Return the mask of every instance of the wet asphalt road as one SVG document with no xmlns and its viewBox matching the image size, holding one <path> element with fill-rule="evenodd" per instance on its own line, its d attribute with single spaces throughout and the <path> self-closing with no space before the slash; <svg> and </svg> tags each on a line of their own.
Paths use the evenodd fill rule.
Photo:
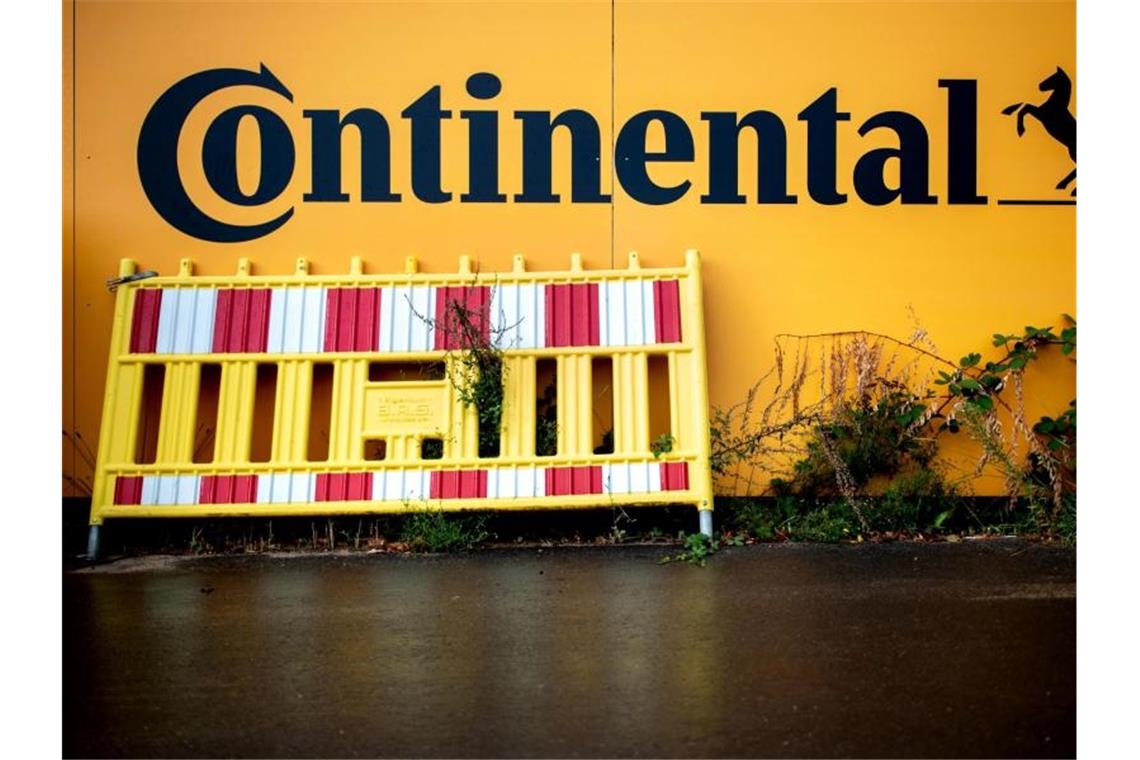
<svg viewBox="0 0 1140 760">
<path fill-rule="evenodd" d="M 725 549 L 704 568 L 654 563 L 662 548 L 509 550 L 436 558 L 380 555 L 216 558 L 150 564 L 141 569 L 120 563 L 64 575 L 64 750 L 66 756 L 693 756 L 1040 756 L 1075 756 L 1075 550 L 1001 541 L 952 545 L 762 546 Z"/>
</svg>

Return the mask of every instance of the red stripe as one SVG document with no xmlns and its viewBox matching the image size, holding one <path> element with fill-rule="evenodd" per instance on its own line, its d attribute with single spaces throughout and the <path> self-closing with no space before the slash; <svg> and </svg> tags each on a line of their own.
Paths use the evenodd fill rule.
<svg viewBox="0 0 1140 760">
<path fill-rule="evenodd" d="M 377 315 L 379 310 L 380 288 L 329 288 L 326 306 L 326 326 L 324 340 L 324 351 L 374 351 L 378 349 L 378 324 Z"/>
<path fill-rule="evenodd" d="M 380 300 L 380 288 L 360 288 L 358 292 L 357 325 L 356 332 L 356 351 L 377 351 L 379 346 L 379 328 L 378 319 Z"/>
<path fill-rule="evenodd" d="M 316 479 L 315 496 L 315 501 L 329 501 L 330 485 L 329 474 L 318 474 Z"/>
<path fill-rule="evenodd" d="M 335 501 L 367 500 L 371 499 L 371 488 L 372 480 L 371 473 L 319 473 L 316 480 L 315 500 L 320 502 Z"/>
<path fill-rule="evenodd" d="M 137 290 L 135 294 L 129 349 L 131 353 L 155 353 L 159 318 L 161 309 L 162 289 L 147 288 Z"/>
<path fill-rule="evenodd" d="M 688 471 L 688 464 L 685 462 L 662 462 L 660 465 L 660 475 L 662 491 L 681 491 L 688 490 L 689 486 Z"/>
<path fill-rule="evenodd" d="M 490 341 L 490 286 L 458 286 L 456 287 L 437 287 L 436 292 L 434 343 L 435 350 L 450 350 L 467 348 L 471 338 L 478 337 L 484 342 Z M 464 335 L 463 324 L 458 318 L 457 309 L 462 309 L 470 323 L 470 327 L 478 330 L 479 336 Z"/>
<path fill-rule="evenodd" d="M 600 323 L 598 311 L 598 285 L 594 283 L 547 285 L 545 289 L 546 303 L 546 345 L 550 347 L 600 345 Z"/>
<path fill-rule="evenodd" d="M 212 353 L 221 353 L 226 351 L 231 320 L 233 289 L 219 289 L 216 293 L 216 301 L 213 342 L 212 347 Z"/>
<path fill-rule="evenodd" d="M 214 495 L 215 503 L 224 504 L 233 503 L 234 489 L 235 484 L 232 476 L 217 476 L 217 478 Z"/>
<path fill-rule="evenodd" d="M 341 296 L 344 289 L 340 288 L 328 288 L 327 295 L 325 317 L 325 330 L 323 350 L 328 351 L 335 351 L 337 343 Z M 322 476 L 318 475 L 318 482 Z"/>
<path fill-rule="evenodd" d="M 199 504 L 218 504 L 255 503 L 257 492 L 257 475 L 206 475 L 201 477 L 199 497 Z"/>
<path fill-rule="evenodd" d="M 249 291 L 244 289 L 236 289 L 232 294 L 230 318 L 231 322 L 229 329 L 228 339 L 225 345 L 225 352 L 239 353 L 244 347 L 249 315 Z"/>
<path fill-rule="evenodd" d="M 216 310 L 212 351 L 216 353 L 261 353 L 266 350 L 267 344 L 270 303 L 270 289 L 231 289 L 227 288 L 217 290 Z"/>
<path fill-rule="evenodd" d="M 547 496 L 590 494 L 599 494 L 603 492 L 601 466 L 545 467 L 546 492 Z"/>
<path fill-rule="evenodd" d="M 661 343 L 673 343 L 681 341 L 681 321 L 679 291 L 679 282 L 675 280 L 654 281 L 653 285 L 656 332 L 656 342 Z"/>
<path fill-rule="evenodd" d="M 140 505 L 143 483 L 143 476 L 117 476 L 115 480 L 113 504 L 118 505 Z"/>
<path fill-rule="evenodd" d="M 348 475 L 347 494 L 348 500 L 370 500 L 371 496 L 372 480 L 371 473 L 353 473 Z"/>
<path fill-rule="evenodd" d="M 430 471 L 429 498 L 438 499 L 467 498 L 487 498 L 487 482 L 488 474 L 486 470 L 454 470 L 452 471 Z"/>
<path fill-rule="evenodd" d="M 244 475 L 240 476 L 234 476 L 233 503 L 255 503 L 257 496 L 257 487 L 258 477 L 255 475 Z"/>
<path fill-rule="evenodd" d="M 267 289 L 250 290 L 250 306 L 249 327 L 245 350 L 250 353 L 265 353 L 267 345 L 271 297 L 271 291 Z"/>
<path fill-rule="evenodd" d="M 211 504 L 216 503 L 215 499 L 216 483 L 218 476 L 202 476 L 200 482 L 199 504 Z"/>
</svg>

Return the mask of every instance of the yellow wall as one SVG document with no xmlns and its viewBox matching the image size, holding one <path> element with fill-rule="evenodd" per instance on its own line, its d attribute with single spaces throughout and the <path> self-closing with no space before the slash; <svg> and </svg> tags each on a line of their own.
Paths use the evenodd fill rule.
<svg viewBox="0 0 1140 760">
<path fill-rule="evenodd" d="M 511 254 L 524 252 L 531 268 L 565 268 L 570 251 L 581 251 L 586 267 L 621 265 L 628 250 L 639 250 L 645 266 L 680 264 L 684 248 L 699 248 L 704 259 L 712 403 L 732 404 L 771 363 L 774 334 L 864 329 L 905 337 L 913 328 L 910 306 L 946 356 L 984 349 L 991 333 L 1049 324 L 1075 309 L 1075 207 L 997 206 L 997 198 L 1066 198 L 1052 186 L 1073 167 L 1063 149 L 1031 118 L 1021 139 L 1000 109 L 1016 101 L 1043 101 L 1036 84 L 1059 65 L 1075 78 L 1075 8 L 1073 2 L 920 2 L 488 3 L 191 3 L 65 2 L 64 47 L 64 428 L 94 446 L 97 439 L 113 298 L 102 286 L 124 256 L 168 275 L 187 256 L 205 273 L 232 272 L 238 256 L 251 258 L 257 271 L 291 272 L 294 256 L 309 256 L 315 273 L 345 271 L 350 255 L 363 255 L 368 271 L 400 269 L 405 255 L 417 254 L 425 271 L 450 271 L 461 253 L 471 254 L 484 272 L 509 268 Z M 234 223 L 260 222 L 294 205 L 294 218 L 269 236 L 237 245 L 200 241 L 175 230 L 154 212 L 140 185 L 135 158 L 140 125 L 155 100 L 176 81 L 201 70 L 226 67 L 256 70 L 263 62 L 291 89 L 293 103 L 253 88 L 234 88 L 205 99 L 186 122 L 180 145 L 180 166 L 188 191 L 204 210 Z M 555 140 L 554 187 L 561 204 L 465 204 L 457 199 L 467 186 L 467 123 L 457 117 L 464 107 L 499 111 L 500 189 L 509 196 L 521 190 L 521 136 L 514 110 L 586 109 L 601 124 L 603 192 L 614 194 L 613 205 L 569 203 L 569 149 L 565 136 Z M 205 129 L 224 107 L 247 103 L 263 104 L 286 120 L 297 146 L 297 162 L 290 187 L 267 207 L 228 207 L 209 190 L 198 158 Z M 303 108 L 376 108 L 392 127 L 392 188 L 404 195 L 400 203 L 359 203 L 358 138 L 346 131 L 343 184 L 351 203 L 302 203 L 310 182 L 309 127 Z M 708 141 L 702 110 L 778 113 L 787 131 L 788 191 L 800 197 L 795 205 L 755 204 L 755 139 L 740 139 L 740 190 L 750 200 L 742 205 L 707 205 Z M 858 136 L 863 121 L 886 110 L 904 110 L 922 119 L 930 138 L 930 190 L 938 204 L 869 206 L 852 189 L 852 167 L 867 150 L 895 144 L 888 129 Z M 651 166 L 650 174 L 661 186 L 692 180 L 685 198 L 657 207 L 632 200 L 611 177 L 613 130 L 646 109 L 667 109 L 682 117 L 694 136 L 695 161 Z M 978 80 L 978 183 L 987 205 L 946 204 L 946 95 L 940 77 Z M 399 111 L 437 83 L 454 117 L 443 125 L 443 187 L 455 194 L 450 204 L 416 201 L 410 188 L 409 128 Z M 806 187 L 806 130 L 795 115 L 832 86 L 851 121 L 839 124 L 837 185 L 849 202 L 833 207 L 811 202 Z M 1031 415 L 1060 410 L 1075 393 L 1072 365 L 1050 360 L 1030 385 Z M 504 83 L 499 97 L 479 103 L 463 91 L 469 74 L 493 71 Z M 257 140 L 245 129 L 238 146 L 243 188 L 257 183 Z M 91 471 L 65 441 L 64 474 L 87 479 Z M 649 132 L 650 149 L 662 147 L 659 130 Z"/>
</svg>

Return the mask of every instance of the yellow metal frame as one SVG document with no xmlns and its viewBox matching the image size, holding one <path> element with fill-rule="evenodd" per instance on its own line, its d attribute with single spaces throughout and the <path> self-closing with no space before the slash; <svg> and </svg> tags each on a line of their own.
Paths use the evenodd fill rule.
<svg viewBox="0 0 1140 760">
<path fill-rule="evenodd" d="M 625 270 L 583 270 L 579 254 L 572 255 L 569 271 L 527 272 L 522 257 L 516 255 L 512 272 L 479 276 L 462 256 L 458 273 L 420 273 L 415 258 L 407 258 L 404 273 L 365 275 L 360 258 L 352 258 L 349 275 L 311 275 L 307 259 L 299 258 L 293 275 L 253 275 L 248 260 L 240 259 L 236 277 L 194 276 L 191 261 L 183 258 L 178 275 L 127 282 L 117 290 L 90 518 L 93 527 L 109 518 L 385 514 L 428 508 L 452 511 L 592 508 L 615 505 L 692 504 L 702 511 L 712 511 L 712 482 L 709 464 L 708 393 L 700 255 L 689 249 L 683 267 L 642 269 L 634 251 Z M 556 284 L 672 279 L 680 281 L 681 342 L 665 344 L 504 349 L 505 377 L 501 457 L 478 458 L 476 411 L 463 406 L 446 380 L 439 384 L 447 399 L 445 458 L 423 461 L 418 458 L 419 439 L 439 436 L 430 430 L 390 436 L 384 461 L 364 461 L 363 424 L 358 413 L 367 387 L 367 364 L 379 360 L 418 361 L 455 360 L 444 351 L 239 354 L 135 354 L 128 352 L 134 298 L 147 288 L 326 286 L 330 287 L 451 286 L 486 284 L 491 276 L 497 286 L 519 283 Z M 253 475 L 422 469 L 481 469 L 512 465 L 551 467 L 657 462 L 688 462 L 688 489 L 650 493 L 561 495 L 532 497 L 426 499 L 413 503 L 375 500 L 248 504 L 114 505 L 117 476 L 174 475 Z M 671 428 L 676 441 L 673 451 L 656 458 L 650 450 L 646 366 L 651 353 L 668 356 Z M 558 454 L 534 456 L 536 360 L 544 358 L 558 359 Z M 591 358 L 601 355 L 614 357 L 614 454 L 592 454 Z M 214 462 L 191 463 L 200 369 L 206 363 L 222 365 Z M 328 460 L 306 461 L 312 364 L 335 364 Z M 275 362 L 279 370 L 270 461 L 250 462 L 253 404 L 257 363 Z M 145 365 L 164 363 L 166 373 L 155 463 L 134 463 Z M 137 272 L 134 260 L 122 260 L 119 274 L 125 278 Z"/>
</svg>

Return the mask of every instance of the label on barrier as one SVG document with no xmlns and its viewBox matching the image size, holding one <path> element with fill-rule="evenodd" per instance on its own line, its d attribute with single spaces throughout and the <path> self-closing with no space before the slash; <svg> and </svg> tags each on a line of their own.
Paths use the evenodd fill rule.
<svg viewBox="0 0 1140 760">
<path fill-rule="evenodd" d="M 357 258 L 347 276 L 310 276 L 302 258 L 294 276 L 251 275 L 244 259 L 235 277 L 195 277 L 187 260 L 177 276 L 150 278 L 118 288 L 91 517 L 92 525 L 110 517 L 384 513 L 415 509 L 517 509 L 684 503 L 711 510 L 707 387 L 699 255 L 690 250 L 682 268 L 641 269 L 634 253 L 626 270 L 583 271 L 576 255 L 568 272 L 527 272 L 518 256 L 512 272 L 476 275 L 464 257 L 456 275 L 419 274 L 411 258 L 404 274 L 363 275 Z M 478 415 L 461 391 L 472 346 L 498 358 L 503 390 L 496 452 L 484 450 Z M 120 274 L 133 274 L 135 262 L 123 261 Z"/>
</svg>

